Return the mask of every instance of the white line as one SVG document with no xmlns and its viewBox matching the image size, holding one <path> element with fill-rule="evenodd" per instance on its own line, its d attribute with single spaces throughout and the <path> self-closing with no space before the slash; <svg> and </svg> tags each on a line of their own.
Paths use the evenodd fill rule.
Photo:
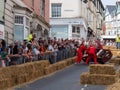
<svg viewBox="0 0 120 90">
<path fill-rule="evenodd" d="M 81 90 L 85 90 L 85 88 L 81 88 Z"/>
</svg>

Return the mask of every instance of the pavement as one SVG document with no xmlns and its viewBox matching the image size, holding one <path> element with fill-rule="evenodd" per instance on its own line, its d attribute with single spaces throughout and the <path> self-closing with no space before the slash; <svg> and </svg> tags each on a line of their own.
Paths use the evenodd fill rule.
<svg viewBox="0 0 120 90">
<path fill-rule="evenodd" d="M 80 74 L 83 72 L 87 72 L 88 70 L 88 65 L 83 64 L 85 63 L 80 63 L 82 64 L 73 65 L 62 70 L 57 72 L 53 75 L 50 76 L 36 81 L 30 84 L 25 85 L 20 87 L 15 88 L 15 90 L 105 90 L 106 88 L 106 86 L 102 85 L 81 85 L 80 82 Z"/>
</svg>

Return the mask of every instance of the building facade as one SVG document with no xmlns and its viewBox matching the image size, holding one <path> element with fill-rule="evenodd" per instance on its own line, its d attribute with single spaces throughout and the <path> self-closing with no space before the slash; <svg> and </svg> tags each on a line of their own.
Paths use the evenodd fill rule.
<svg viewBox="0 0 120 90">
<path fill-rule="evenodd" d="M 117 26 L 116 19 L 116 14 L 115 16 L 116 10 L 116 5 L 107 5 L 105 9 L 105 26 L 106 26 L 105 30 L 106 28 L 105 33 L 102 37 L 104 39 L 115 39 L 117 33 L 116 26 Z"/>
<path fill-rule="evenodd" d="M 50 0 L 50 26 L 51 24 L 50 36 L 53 38 L 54 37 L 66 39 L 66 38 L 71 39 L 77 39 L 82 37 L 86 39 L 87 35 L 87 27 L 85 21 L 85 19 L 80 17 L 82 16 L 81 15 L 82 11 L 80 11 L 81 9 L 80 10 L 81 6 L 78 4 L 82 4 L 81 0 L 70 0 L 69 2 L 66 0 Z M 72 8 L 71 6 L 72 4 Z"/>
<path fill-rule="evenodd" d="M 70 0 L 69 2 L 66 0 L 50 0 L 50 24 L 51 26 L 50 35 L 52 38 L 55 37 L 60 38 L 77 39 L 82 38 L 87 39 L 87 38 L 95 36 L 96 32 L 99 34 L 97 29 L 102 30 L 101 25 L 102 27 L 103 13 L 104 8 L 101 1 L 99 0 L 93 0 L 95 1 L 87 0 Z M 98 24 L 101 27 L 97 27 Z M 99 21 L 98 19 L 99 17 Z"/>
<path fill-rule="evenodd" d="M 4 9 L 5 8 L 4 4 L 5 6 L 4 2 L 5 4 L 4 0 L 0 0 L 0 39 L 4 39 L 4 23 L 5 25 L 4 20 L 4 12 L 5 14 Z"/>
<path fill-rule="evenodd" d="M 103 39 L 111 40 L 115 40 L 115 39 L 117 36 L 118 33 L 120 36 L 120 0 L 117 0 L 116 3 L 116 5 L 107 5 L 105 11 L 105 22 L 106 26 L 105 35 L 102 36 Z"/>
<path fill-rule="evenodd" d="M 5 39 L 8 43 L 9 44 L 13 42 L 15 40 L 21 41 L 26 40 L 31 30 L 32 31 L 35 33 L 36 33 L 37 38 L 43 37 L 41 38 L 47 39 L 47 38 L 49 34 L 49 27 L 50 29 L 49 20 L 49 12 L 48 14 L 49 10 L 49 0 L 6 0 L 5 7 Z"/>
</svg>

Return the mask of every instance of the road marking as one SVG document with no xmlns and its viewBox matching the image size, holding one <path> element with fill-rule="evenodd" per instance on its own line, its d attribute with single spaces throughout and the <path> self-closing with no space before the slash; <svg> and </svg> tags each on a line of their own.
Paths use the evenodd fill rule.
<svg viewBox="0 0 120 90">
<path fill-rule="evenodd" d="M 84 90 L 84 88 L 81 88 L 81 90 Z"/>
<path fill-rule="evenodd" d="M 87 87 L 87 84 L 85 84 L 84 87 Z"/>
</svg>

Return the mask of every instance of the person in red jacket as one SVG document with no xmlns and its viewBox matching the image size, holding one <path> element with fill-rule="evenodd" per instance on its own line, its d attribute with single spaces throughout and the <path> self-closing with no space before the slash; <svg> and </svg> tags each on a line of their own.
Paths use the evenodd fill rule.
<svg viewBox="0 0 120 90">
<path fill-rule="evenodd" d="M 83 54 L 86 49 L 86 46 L 84 44 L 84 40 L 77 51 L 76 62 L 76 64 L 80 63 L 83 57 Z"/>
<path fill-rule="evenodd" d="M 97 51 L 94 45 L 95 44 L 91 44 L 87 50 L 88 56 L 86 60 L 86 64 L 88 64 L 89 60 L 91 60 L 93 58 L 94 59 L 94 63 L 97 64 L 98 63 L 97 60 L 97 54 L 96 56 L 97 52 Z"/>
</svg>

